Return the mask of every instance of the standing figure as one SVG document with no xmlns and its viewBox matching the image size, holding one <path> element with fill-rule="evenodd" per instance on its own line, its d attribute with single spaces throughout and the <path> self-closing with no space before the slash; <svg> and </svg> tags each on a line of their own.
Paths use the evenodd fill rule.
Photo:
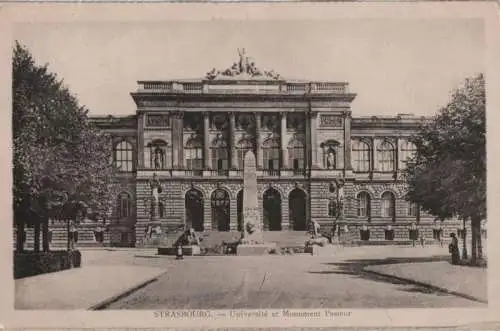
<svg viewBox="0 0 500 331">
<path fill-rule="evenodd" d="M 240 49 L 242 50 L 238 49 L 239 57 L 240 55 L 239 65 L 240 73 L 248 73 L 248 58 L 246 55 L 245 49 L 244 48 Z"/>
<path fill-rule="evenodd" d="M 152 180 L 150 181 L 151 193 L 152 197 L 151 210 L 151 217 L 154 217 L 159 215 L 159 195 L 162 191 L 162 188 L 159 180 L 157 179 L 156 174 L 154 174 Z"/>
<path fill-rule="evenodd" d="M 449 253 L 451 253 L 451 262 L 453 265 L 457 265 L 459 262 L 460 258 L 459 251 L 459 247 L 458 240 L 455 234 L 456 233 L 451 233 L 450 236 L 452 239 L 450 244 L 449 245 Z"/>
<path fill-rule="evenodd" d="M 162 168 L 163 160 L 163 155 L 162 151 L 158 146 L 155 150 L 154 161 L 154 168 L 156 169 L 160 169 Z"/>
<path fill-rule="evenodd" d="M 327 169 L 335 169 L 335 158 L 334 153 L 330 151 L 328 154 L 327 159 Z"/>
<path fill-rule="evenodd" d="M 313 229 L 313 238 L 317 238 L 319 235 L 320 230 L 320 226 L 318 222 L 315 220 L 312 221 Z"/>
</svg>

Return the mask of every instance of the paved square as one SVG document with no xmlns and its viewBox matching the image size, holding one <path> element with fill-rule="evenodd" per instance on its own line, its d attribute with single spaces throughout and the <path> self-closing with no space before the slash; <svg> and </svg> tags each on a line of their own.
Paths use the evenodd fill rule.
<svg viewBox="0 0 500 331">
<path fill-rule="evenodd" d="M 383 249 L 373 249 L 369 252 L 354 248 L 332 257 L 315 257 L 308 255 L 241 257 L 234 256 L 206 257 L 190 257 L 178 262 L 170 257 L 156 257 L 152 255 L 128 253 L 128 257 L 121 255 L 122 261 L 139 265 L 163 267 L 168 270 L 158 280 L 110 305 L 106 309 L 189 309 L 275 308 L 419 308 L 464 307 L 487 307 L 484 304 L 410 284 L 376 277 L 363 273 L 361 270 L 369 255 L 374 262 L 378 258 L 387 257 L 388 251 Z M 429 250 L 391 248 L 394 252 L 391 256 L 402 256 L 429 255 Z"/>
</svg>

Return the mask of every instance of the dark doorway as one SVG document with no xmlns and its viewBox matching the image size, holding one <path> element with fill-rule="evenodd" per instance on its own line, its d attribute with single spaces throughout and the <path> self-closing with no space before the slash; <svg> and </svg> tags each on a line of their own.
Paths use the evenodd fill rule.
<svg viewBox="0 0 500 331">
<path fill-rule="evenodd" d="M 293 230 L 298 231 L 304 231 L 307 229 L 306 210 L 306 194 L 301 190 L 296 188 L 290 193 L 289 198 L 289 205 L 290 221 L 293 225 Z"/>
<path fill-rule="evenodd" d="M 263 223 L 265 230 L 276 231 L 281 231 L 281 197 L 278 191 L 270 187 L 264 194 L 263 199 L 264 222 Z"/>
<path fill-rule="evenodd" d="M 192 228 L 196 231 L 203 231 L 204 229 L 203 223 L 204 219 L 203 206 L 203 196 L 201 192 L 195 189 L 191 189 L 186 193 L 185 198 L 185 209 L 186 225 L 188 228 Z"/>
<path fill-rule="evenodd" d="M 240 190 L 237 195 L 237 229 L 238 231 L 242 231 L 243 229 L 243 190 Z"/>
<path fill-rule="evenodd" d="M 211 198 L 212 220 L 212 228 L 221 231 L 229 231 L 230 227 L 229 225 L 230 221 L 230 202 L 229 195 L 226 191 L 221 189 L 216 189 L 212 194 Z"/>
</svg>

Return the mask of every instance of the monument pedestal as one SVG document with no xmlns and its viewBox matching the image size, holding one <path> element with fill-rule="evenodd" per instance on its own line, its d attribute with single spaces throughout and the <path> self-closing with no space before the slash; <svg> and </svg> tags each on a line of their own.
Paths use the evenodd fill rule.
<svg viewBox="0 0 500 331">
<path fill-rule="evenodd" d="M 239 244 L 236 249 L 236 254 L 239 256 L 246 256 L 265 255 L 269 254 L 271 250 L 276 249 L 276 244 L 274 243 L 266 243 L 262 244 Z"/>
<path fill-rule="evenodd" d="M 335 254 L 337 250 L 337 246 L 336 245 L 328 244 L 329 245 L 322 246 L 316 245 L 306 246 L 304 252 L 310 254 L 314 256 L 331 256 Z"/>
</svg>

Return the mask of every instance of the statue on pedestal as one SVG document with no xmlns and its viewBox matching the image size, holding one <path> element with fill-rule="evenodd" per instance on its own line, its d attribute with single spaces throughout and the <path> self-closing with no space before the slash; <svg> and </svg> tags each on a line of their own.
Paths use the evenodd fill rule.
<svg viewBox="0 0 500 331">
<path fill-rule="evenodd" d="M 155 173 L 150 181 L 151 193 L 151 219 L 157 218 L 160 214 L 159 209 L 159 196 L 162 191 L 162 187 L 159 180 L 157 178 Z"/>
</svg>

